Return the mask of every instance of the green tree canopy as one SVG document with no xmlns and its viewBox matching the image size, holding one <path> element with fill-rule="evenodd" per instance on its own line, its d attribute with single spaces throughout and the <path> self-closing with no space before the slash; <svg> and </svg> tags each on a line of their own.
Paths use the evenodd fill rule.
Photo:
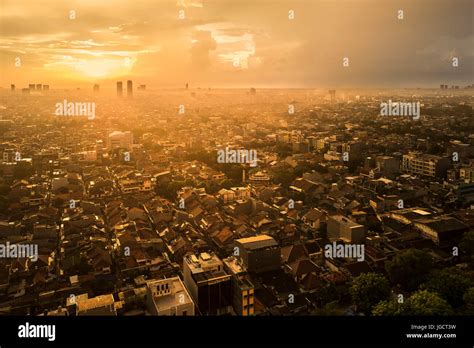
<svg viewBox="0 0 474 348">
<path fill-rule="evenodd" d="M 352 283 L 350 289 L 350 293 L 353 300 L 359 310 L 367 313 L 371 311 L 372 307 L 381 301 L 388 299 L 390 292 L 390 286 L 388 280 L 383 275 L 375 273 L 364 273 L 355 278 Z"/>
<path fill-rule="evenodd" d="M 424 282 L 432 267 L 432 257 L 427 253 L 423 251 L 415 249 L 410 249 L 402 251 L 391 260 L 386 262 L 386 269 L 390 280 L 395 284 L 399 284 L 404 289 L 408 291 L 416 290 L 420 284 Z"/>
<path fill-rule="evenodd" d="M 398 299 L 393 299 L 389 301 L 382 301 L 373 308 L 372 315 L 385 316 L 402 315 L 417 316 L 440 315 L 451 315 L 453 312 L 451 307 L 448 302 L 435 293 L 424 290 L 419 290 L 414 293 L 403 303 L 398 303 Z"/>
<path fill-rule="evenodd" d="M 449 303 L 452 307 L 459 307 L 463 305 L 463 296 L 467 289 L 474 285 L 474 281 L 470 272 L 463 271 L 457 267 L 452 267 L 439 270 L 435 270 L 431 273 L 428 281 L 422 286 L 432 292 L 436 292 Z"/>
<path fill-rule="evenodd" d="M 460 249 L 465 255 L 466 253 L 467 261 L 469 261 L 473 266 L 474 264 L 474 231 L 470 231 L 470 232 L 465 233 L 461 241 L 460 245 Z"/>
<path fill-rule="evenodd" d="M 465 309 L 464 313 L 467 315 L 474 315 L 474 287 L 470 287 L 472 288 L 467 289 L 464 295 L 463 294 L 463 298 L 465 305 Z"/>
</svg>

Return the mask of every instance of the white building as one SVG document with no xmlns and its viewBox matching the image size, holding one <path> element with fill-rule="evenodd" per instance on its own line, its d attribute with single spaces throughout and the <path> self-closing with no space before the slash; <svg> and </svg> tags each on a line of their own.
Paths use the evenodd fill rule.
<svg viewBox="0 0 474 348">
<path fill-rule="evenodd" d="M 117 148 L 120 148 L 131 149 L 133 142 L 133 136 L 132 132 L 128 131 L 123 132 L 119 131 L 114 131 L 110 133 L 109 134 L 107 138 L 107 149 L 110 150 Z"/>
<path fill-rule="evenodd" d="M 365 237 L 365 227 L 341 215 L 336 215 L 332 216 L 329 216 L 327 222 L 327 237 L 332 241 L 340 239 L 348 243 L 360 243 L 364 241 Z"/>
<path fill-rule="evenodd" d="M 147 308 L 152 315 L 184 316 L 188 315 L 193 316 L 195 312 L 194 309 L 194 303 L 180 278 L 176 276 L 176 277 L 164 279 L 148 281 L 147 284 Z"/>
</svg>

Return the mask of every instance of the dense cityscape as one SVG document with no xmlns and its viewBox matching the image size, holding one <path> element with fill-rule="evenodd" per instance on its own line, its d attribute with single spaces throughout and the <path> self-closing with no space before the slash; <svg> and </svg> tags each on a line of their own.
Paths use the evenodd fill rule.
<svg viewBox="0 0 474 348">
<path fill-rule="evenodd" d="M 4 315 L 111 315 L 115 316 L 184 315 L 473 315 L 474 309 L 474 149 L 473 86 L 441 86 L 437 89 L 217 89 L 184 83 L 181 89 L 154 89 L 129 79 L 113 84 L 67 89 L 37 83 L 0 89 L 0 179 L 0 313 Z"/>
</svg>

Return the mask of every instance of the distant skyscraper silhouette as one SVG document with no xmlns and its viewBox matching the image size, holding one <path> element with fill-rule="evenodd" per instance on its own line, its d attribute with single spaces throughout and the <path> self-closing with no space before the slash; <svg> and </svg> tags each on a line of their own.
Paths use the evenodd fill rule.
<svg viewBox="0 0 474 348">
<path fill-rule="evenodd" d="M 329 90 L 329 94 L 330 96 L 331 102 L 334 102 L 336 98 L 335 95 L 336 97 L 336 90 Z"/>
<path fill-rule="evenodd" d="M 117 95 L 118 97 L 122 97 L 123 93 L 123 85 L 121 81 L 119 83 L 118 81 L 116 86 L 117 91 Z"/>
<path fill-rule="evenodd" d="M 33 91 L 35 91 L 35 84 L 29 84 L 29 88 L 30 92 Z"/>
<path fill-rule="evenodd" d="M 93 91 L 97 93 L 98 91 L 99 93 L 100 88 L 101 87 L 97 84 L 94 84 L 93 89 Z"/>
<path fill-rule="evenodd" d="M 43 85 L 43 91 L 49 91 L 49 85 Z"/>
<path fill-rule="evenodd" d="M 188 90 L 189 85 L 190 84 L 186 83 L 186 90 Z"/>
<path fill-rule="evenodd" d="M 127 97 L 131 98 L 133 95 L 133 84 L 131 80 L 128 80 L 127 83 Z"/>
<path fill-rule="evenodd" d="M 36 89 L 37 91 L 41 91 L 42 89 L 42 84 L 36 84 Z"/>
<path fill-rule="evenodd" d="M 11 90 L 12 92 L 15 91 L 15 85 L 13 84 L 11 84 Z"/>
</svg>

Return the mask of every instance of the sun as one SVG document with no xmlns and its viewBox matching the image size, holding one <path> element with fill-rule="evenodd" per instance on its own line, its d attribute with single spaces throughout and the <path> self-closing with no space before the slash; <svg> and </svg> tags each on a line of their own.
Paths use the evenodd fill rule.
<svg viewBox="0 0 474 348">
<path fill-rule="evenodd" d="M 78 62 L 75 65 L 76 70 L 82 75 L 86 77 L 97 78 L 113 77 L 119 75 L 128 73 L 133 65 L 130 60 L 122 59 L 116 59 L 98 58 L 96 59 L 89 59 Z"/>
</svg>

